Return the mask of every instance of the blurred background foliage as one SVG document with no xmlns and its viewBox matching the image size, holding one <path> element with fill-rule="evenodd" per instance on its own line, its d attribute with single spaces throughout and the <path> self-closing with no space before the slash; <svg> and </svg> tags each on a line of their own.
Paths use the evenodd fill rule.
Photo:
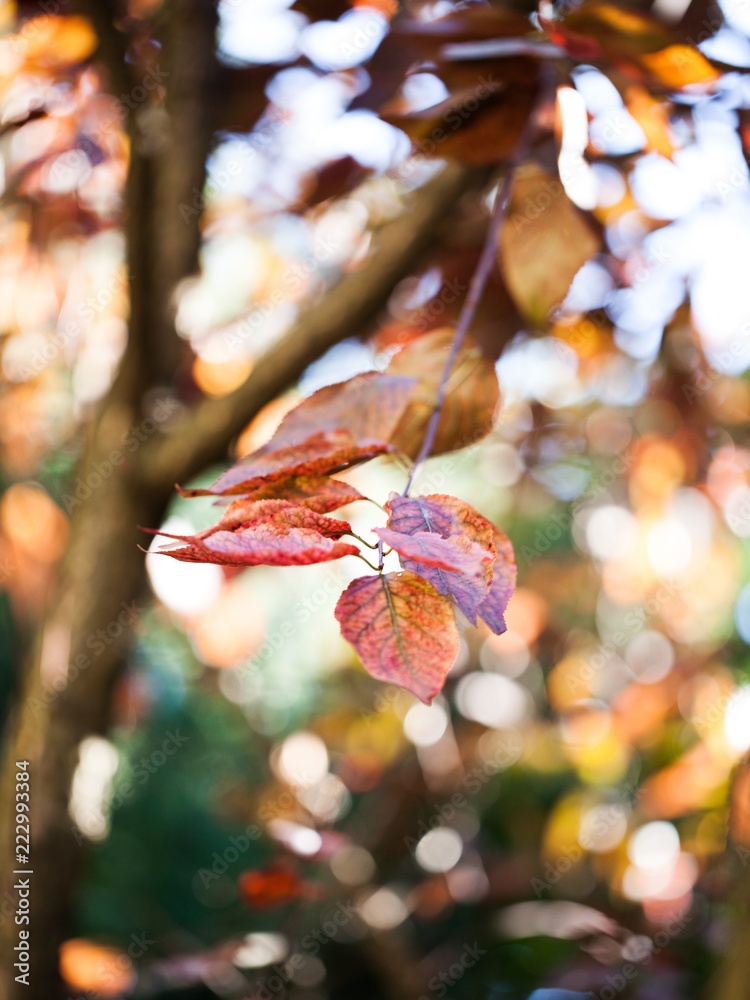
<svg viewBox="0 0 750 1000">
<path fill-rule="evenodd" d="M 468 628 L 444 693 L 430 708 L 367 677 L 338 633 L 332 605 L 354 572 L 345 564 L 239 572 L 146 556 L 151 592 L 132 612 L 134 646 L 115 690 L 110 731 L 81 741 L 68 820 L 86 859 L 60 961 L 70 996 L 362 998 L 525 998 L 536 988 L 664 1000 L 700 996 L 728 944 L 730 890 L 750 858 L 746 754 L 750 747 L 750 383 L 748 84 L 750 17 L 740 0 L 705 5 L 659 0 L 653 13 L 684 38 L 682 59 L 646 62 L 644 5 L 584 4 L 567 31 L 592 32 L 601 51 L 579 59 L 551 115 L 552 135 L 535 150 L 540 171 L 573 161 L 563 196 L 592 219 L 560 253 L 559 182 L 522 168 L 501 258 L 511 271 L 494 276 L 473 333 L 496 361 L 502 399 L 491 435 L 467 449 L 429 461 L 416 487 L 463 497 L 503 528 L 515 545 L 520 577 L 503 637 Z M 123 3 L 144 83 L 118 99 L 107 91 L 92 21 L 60 3 L 0 7 L 0 98 L 5 191 L 0 209 L 0 476 L 0 697 L 7 712 L 19 653 L 46 605 L 76 506 L 96 502 L 96 486 L 75 477 L 85 420 L 109 388 L 127 337 L 128 305 L 121 216 L 129 150 L 121 106 L 138 105 L 140 133 L 159 147 L 161 128 L 159 47 L 148 38 L 157 0 Z M 224 66 L 252 68 L 258 109 L 222 132 L 210 157 L 205 187 L 181 208 L 202 220 L 200 274 L 183 280 L 175 296 L 176 324 L 184 348 L 174 377 L 183 399 L 224 396 L 242 383 L 256 360 L 340 276 L 365 258 L 374 233 L 437 168 L 413 122 L 455 93 L 460 79 L 429 65 L 411 73 L 381 119 L 368 107 L 368 82 L 397 69 L 388 22 L 408 14 L 423 26 L 479 8 L 447 2 L 370 3 L 224 0 L 219 9 L 219 53 Z M 482 175 L 479 197 L 436 237 L 418 269 L 396 285 L 377 324 L 332 349 L 242 431 L 235 455 L 259 447 L 297 399 L 324 385 L 386 363 L 396 347 L 454 321 L 486 227 L 491 178 Z M 382 503 L 406 478 L 399 461 L 380 459 L 342 476 Z M 211 503 L 175 498 L 163 527 L 185 533 L 212 522 Z M 540 277 L 512 273 L 527 224 L 542 228 Z M 507 155 L 458 130 L 451 155 L 475 166 Z M 373 522 L 356 507 L 345 513 L 363 535 Z M 561 269 L 564 303 L 547 319 Z M 698 83 L 678 77 L 703 57 Z M 473 45 L 472 26 L 448 39 Z M 615 42 L 592 23 L 613 25 Z M 191 484 L 212 482 L 222 465 Z"/>
</svg>

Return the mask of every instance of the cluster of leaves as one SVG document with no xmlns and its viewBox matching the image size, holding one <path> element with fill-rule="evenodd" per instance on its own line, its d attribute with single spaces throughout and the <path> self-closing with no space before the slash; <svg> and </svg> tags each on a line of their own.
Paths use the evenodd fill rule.
<svg viewBox="0 0 750 1000">
<path fill-rule="evenodd" d="M 348 521 L 328 516 L 334 510 L 367 497 L 333 474 L 380 455 L 397 452 L 412 456 L 436 407 L 436 393 L 442 379 L 453 331 L 445 328 L 423 336 L 400 350 L 385 373 L 371 372 L 319 390 L 288 413 L 269 442 L 231 467 L 210 488 L 180 491 L 186 496 L 211 495 L 228 505 L 217 524 L 192 536 L 167 535 L 183 544 L 161 551 L 177 560 L 235 566 L 305 565 L 352 556 L 364 558 Z M 459 649 L 454 605 L 475 625 L 479 616 L 497 635 L 505 631 L 504 612 L 515 586 L 516 568 L 512 547 L 506 536 L 462 499 L 438 494 L 415 498 L 393 493 L 386 507 L 388 526 L 374 528 L 380 540 L 378 573 L 355 579 L 341 596 L 335 612 L 343 635 L 351 642 L 372 676 L 407 688 L 428 704 L 440 692 Z M 494 368 L 471 344 L 461 349 L 446 384 L 453 388 L 440 412 L 434 451 L 443 453 L 487 433 L 499 394 Z M 383 571 L 384 545 L 398 554 L 404 571 L 390 574 Z"/>
</svg>

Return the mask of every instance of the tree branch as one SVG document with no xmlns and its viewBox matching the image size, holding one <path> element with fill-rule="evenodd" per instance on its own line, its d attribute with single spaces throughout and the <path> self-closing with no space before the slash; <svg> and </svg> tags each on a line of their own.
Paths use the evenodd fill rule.
<svg viewBox="0 0 750 1000">
<path fill-rule="evenodd" d="M 384 226 L 374 240 L 374 248 L 367 263 L 359 270 L 346 275 L 316 304 L 303 313 L 291 330 L 259 359 L 244 384 L 232 393 L 217 400 L 204 400 L 185 416 L 178 425 L 150 441 L 141 451 L 140 471 L 145 482 L 155 489 L 189 479 L 210 464 L 225 457 L 228 444 L 264 406 L 295 382 L 309 365 L 336 344 L 354 334 L 370 321 L 396 284 L 415 263 L 428 244 L 435 230 L 474 178 L 474 172 L 450 164 L 436 177 L 414 194 L 412 204 L 398 217 Z"/>
<path fill-rule="evenodd" d="M 534 110 L 527 119 L 516 144 L 512 157 L 505 168 L 482 251 L 459 315 L 452 344 L 440 379 L 435 406 L 429 420 L 422 444 L 408 477 L 403 496 L 407 496 L 421 466 L 433 448 L 445 401 L 448 381 L 473 320 L 496 260 L 500 233 L 507 217 L 516 169 L 528 156 L 532 140 L 537 128 L 537 118 L 541 108 L 547 100 L 554 83 L 554 75 L 547 71 Z"/>
</svg>

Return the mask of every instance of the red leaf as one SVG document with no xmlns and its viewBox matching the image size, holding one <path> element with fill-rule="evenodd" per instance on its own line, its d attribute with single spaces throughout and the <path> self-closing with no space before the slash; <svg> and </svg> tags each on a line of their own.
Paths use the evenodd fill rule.
<svg viewBox="0 0 750 1000">
<path fill-rule="evenodd" d="M 504 617 L 505 610 L 516 587 L 517 575 L 517 567 L 512 544 L 505 534 L 494 527 L 494 544 L 497 554 L 492 567 L 492 578 L 489 594 L 478 608 L 478 614 L 495 634 L 502 634 L 507 628 Z"/>
<path fill-rule="evenodd" d="M 385 528 L 375 528 L 376 532 L 383 541 L 399 553 L 404 569 L 418 574 L 428 580 L 440 594 L 449 595 L 472 624 L 476 624 L 477 609 L 489 595 L 493 558 L 491 552 L 462 535 L 446 538 L 428 531 L 418 531 L 412 534 L 404 534 Z"/>
<path fill-rule="evenodd" d="M 187 543 L 184 547 L 159 551 L 165 555 L 185 562 L 205 562 L 226 565 L 250 566 L 257 565 L 304 565 L 332 560 L 359 553 L 359 549 L 354 545 L 337 541 L 312 528 L 291 526 L 288 522 L 269 521 L 255 523 L 235 531 L 211 529 L 208 534 L 191 536 L 164 535 Z M 291 507 L 309 516 L 322 517 L 306 509 Z M 340 525 L 346 522 L 331 522 Z"/>
<path fill-rule="evenodd" d="M 325 516 L 304 506 L 296 505 L 284 500 L 256 500 L 252 498 L 242 498 L 232 503 L 226 510 L 217 525 L 199 533 L 199 537 L 203 539 L 220 530 L 232 530 L 240 527 L 247 528 L 260 524 L 277 525 L 286 528 L 303 528 L 315 531 L 326 537 L 337 538 L 351 531 L 351 525 L 346 521 Z"/>
<path fill-rule="evenodd" d="M 406 688 L 428 705 L 441 690 L 458 652 L 459 636 L 450 601 L 439 594 L 430 582 L 411 572 L 362 577 L 354 580 L 339 598 L 335 613 L 344 636 L 355 648 L 368 672 L 376 678 Z"/>
<path fill-rule="evenodd" d="M 416 388 L 417 379 L 410 377 L 369 372 L 357 376 L 344 382 L 324 387 L 305 399 L 285 416 L 271 440 L 277 445 L 299 445 L 313 434 L 321 432 L 347 433 L 353 444 L 364 445 L 389 441 Z"/>
<path fill-rule="evenodd" d="M 311 899 L 320 897 L 320 889 L 315 884 L 302 879 L 295 872 L 278 865 L 273 865 L 264 869 L 248 870 L 240 875 L 237 882 L 239 896 L 248 907 L 255 909 L 271 909 L 296 899 L 303 898 Z"/>
<path fill-rule="evenodd" d="M 334 432 L 316 433 L 299 444 L 281 445 L 274 439 L 230 468 L 208 489 L 179 490 L 183 496 L 224 495 L 234 495 L 251 493 L 268 484 L 294 476 L 320 475 L 333 473 L 394 449 L 391 445 L 383 443 L 355 444 L 347 431 L 338 430 Z"/>
<path fill-rule="evenodd" d="M 285 500 L 320 513 L 326 513 L 356 501 L 365 499 L 359 491 L 343 481 L 320 475 L 303 475 L 275 481 L 259 488 L 245 499 L 249 501 L 274 500 Z"/>
</svg>

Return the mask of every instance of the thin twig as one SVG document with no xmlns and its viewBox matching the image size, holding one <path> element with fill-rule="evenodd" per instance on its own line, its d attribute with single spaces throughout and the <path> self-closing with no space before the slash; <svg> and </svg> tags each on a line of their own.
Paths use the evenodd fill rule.
<svg viewBox="0 0 750 1000">
<path fill-rule="evenodd" d="M 373 571 L 377 572 L 381 571 L 382 567 L 377 567 L 370 562 L 362 553 L 356 553 L 358 554 L 351 553 L 359 558 L 369 566 Z"/>
<path fill-rule="evenodd" d="M 349 531 L 348 534 L 370 549 L 375 550 L 378 548 L 378 545 L 368 542 L 359 535 L 354 532 Z"/>
<path fill-rule="evenodd" d="M 435 406 L 430 418 L 421 447 L 409 474 L 403 495 L 408 496 L 419 469 L 433 448 L 447 392 L 447 383 L 474 317 L 496 259 L 501 230 L 507 216 L 516 168 L 526 159 L 536 128 L 537 112 L 546 100 L 549 92 L 550 84 L 554 82 L 554 76 L 546 72 L 536 106 L 526 121 L 506 170 L 499 188 L 480 259 L 473 274 L 467 295 L 462 305 L 450 351 L 441 375 Z"/>
</svg>

